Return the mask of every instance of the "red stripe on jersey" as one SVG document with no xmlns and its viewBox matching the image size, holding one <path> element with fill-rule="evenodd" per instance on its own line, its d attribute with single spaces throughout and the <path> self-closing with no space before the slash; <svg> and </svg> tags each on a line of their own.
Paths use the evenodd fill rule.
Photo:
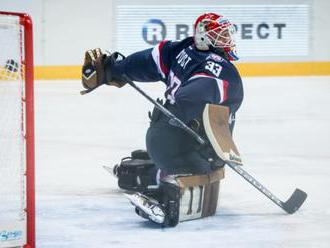
<svg viewBox="0 0 330 248">
<path fill-rule="evenodd" d="M 222 98 L 224 98 L 222 102 L 226 101 L 227 99 L 227 93 L 228 85 L 228 81 L 224 80 L 223 81 L 223 88 L 224 92 L 223 90 L 224 94 L 224 97 Z"/>
<path fill-rule="evenodd" d="M 187 80 L 194 79 L 200 77 L 206 77 L 215 79 L 218 85 L 220 96 L 220 103 L 222 103 L 227 100 L 227 96 L 228 96 L 227 92 L 228 86 L 228 81 L 217 78 L 204 72 L 200 72 L 195 74 Z"/>
<path fill-rule="evenodd" d="M 217 79 L 215 77 L 204 72 L 199 72 L 201 73 L 196 73 L 192 75 L 192 77 L 195 76 L 205 76 Z"/>
<path fill-rule="evenodd" d="M 168 69 L 165 65 L 163 61 L 162 50 L 162 49 L 164 45 L 164 44 L 168 41 L 164 40 L 159 44 L 158 48 L 159 50 L 160 69 L 165 74 L 165 77 L 167 75 L 169 70 Z"/>
</svg>

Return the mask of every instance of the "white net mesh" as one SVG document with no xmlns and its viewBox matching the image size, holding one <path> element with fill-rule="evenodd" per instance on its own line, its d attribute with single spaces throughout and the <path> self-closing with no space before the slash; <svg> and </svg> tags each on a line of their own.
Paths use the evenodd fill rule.
<svg viewBox="0 0 330 248">
<path fill-rule="evenodd" d="M 24 117 L 22 100 L 24 87 L 23 80 L 24 76 L 21 64 L 22 58 L 22 39 L 23 32 L 20 26 L 18 17 L 0 14 L 0 245 L 5 242 L 11 242 L 22 237 L 22 231 L 18 228 L 19 224 L 25 221 L 25 189 L 24 175 L 25 171 L 24 130 L 23 121 Z"/>
</svg>

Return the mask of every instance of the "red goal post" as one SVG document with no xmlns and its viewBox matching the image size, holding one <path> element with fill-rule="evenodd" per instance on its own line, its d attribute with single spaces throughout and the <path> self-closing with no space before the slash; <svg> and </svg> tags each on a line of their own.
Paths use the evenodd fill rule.
<svg viewBox="0 0 330 248">
<path fill-rule="evenodd" d="M 0 11 L 0 122 L 0 143 L 0 187 L 12 187 L 9 189 L 0 189 L 0 247 L 10 247 L 17 246 L 27 248 L 35 248 L 35 195 L 34 166 L 35 162 L 34 139 L 34 83 L 33 60 L 33 32 L 32 21 L 29 15 L 22 13 L 16 13 Z M 19 184 L 17 187 L 15 179 L 9 179 L 6 182 L 7 177 L 14 176 L 19 173 L 17 181 Z M 15 57 L 7 54 L 15 50 Z M 5 103 L 14 99 L 15 104 Z M 15 183 L 15 185 L 6 185 L 8 181 L 10 183 Z M 21 140 L 16 143 L 15 139 Z M 12 106 L 15 110 L 11 111 Z M 10 206 L 14 206 L 18 209 L 13 208 Z M 11 144 L 13 148 L 9 148 Z M 15 217 L 10 218 L 11 215 Z"/>
</svg>

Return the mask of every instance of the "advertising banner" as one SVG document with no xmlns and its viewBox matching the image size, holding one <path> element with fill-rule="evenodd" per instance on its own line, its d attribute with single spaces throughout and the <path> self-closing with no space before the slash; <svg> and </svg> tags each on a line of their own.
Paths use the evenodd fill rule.
<svg viewBox="0 0 330 248">
<path fill-rule="evenodd" d="M 227 17 L 234 23 L 237 30 L 236 40 L 238 53 L 241 59 L 247 60 L 255 58 L 287 57 L 302 56 L 308 56 L 310 51 L 310 25 L 309 21 L 310 7 L 307 3 L 291 5 L 217 5 L 213 6 L 209 5 L 117 5 L 115 9 L 115 18 L 116 22 L 115 26 L 116 48 L 126 54 L 152 47 L 164 39 L 169 40 L 181 40 L 188 36 L 193 35 L 193 24 L 196 18 L 200 15 L 207 12 L 212 12 L 221 14 Z"/>
</svg>

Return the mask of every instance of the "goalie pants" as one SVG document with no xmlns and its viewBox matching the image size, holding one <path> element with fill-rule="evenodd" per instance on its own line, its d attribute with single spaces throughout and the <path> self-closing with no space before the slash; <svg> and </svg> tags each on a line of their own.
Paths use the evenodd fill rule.
<svg viewBox="0 0 330 248">
<path fill-rule="evenodd" d="M 168 117 L 154 110 L 153 114 L 151 118 L 151 123 L 146 136 L 146 143 L 148 154 L 156 165 L 160 169 L 167 174 L 206 174 L 211 172 L 211 165 L 206 158 L 201 155 L 196 148 L 197 144 L 193 137 L 180 128 L 172 126 L 168 123 Z"/>
</svg>

